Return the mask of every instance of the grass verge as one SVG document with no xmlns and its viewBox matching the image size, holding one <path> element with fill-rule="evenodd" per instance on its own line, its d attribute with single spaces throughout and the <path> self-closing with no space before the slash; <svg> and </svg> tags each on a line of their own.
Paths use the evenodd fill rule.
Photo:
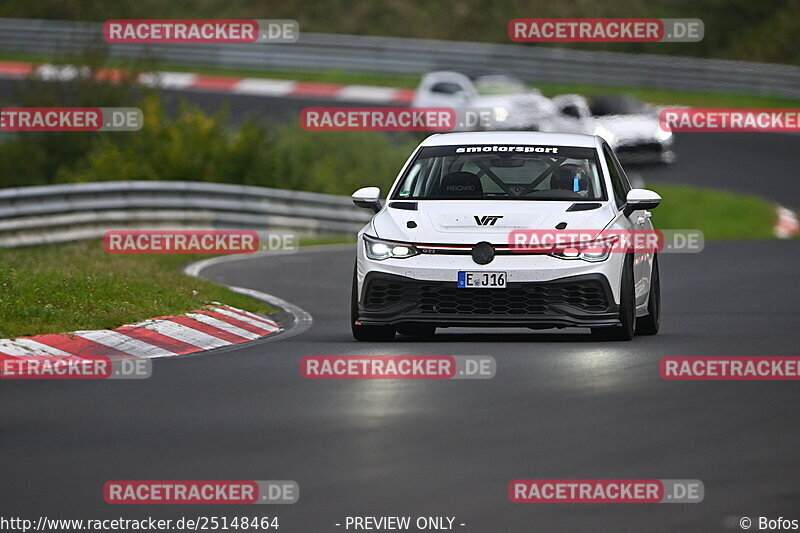
<svg viewBox="0 0 800 533">
<path fill-rule="evenodd" d="M 160 316 L 177 315 L 199 308 L 211 302 L 216 301 L 261 314 L 272 314 L 276 309 L 262 302 L 234 292 L 212 282 L 183 274 L 182 269 L 187 263 L 211 257 L 207 255 L 111 255 L 105 253 L 100 242 L 92 240 L 79 242 L 0 250 L 0 338 L 111 328 Z M 355 242 L 353 235 L 301 238 L 300 246 Z"/>
<path fill-rule="evenodd" d="M 658 192 L 663 198 L 662 205 L 653 211 L 653 222 L 657 229 L 698 229 L 703 231 L 706 240 L 725 239 L 769 239 L 774 238 L 773 230 L 776 222 L 776 206 L 760 197 L 681 185 L 648 183 L 647 188 Z"/>
<path fill-rule="evenodd" d="M 183 274 L 180 268 L 187 263 L 207 256 L 175 255 L 110 255 L 105 253 L 99 240 L 0 250 L 0 334 L 0 338 L 51 333 L 61 333 L 84 329 L 105 329 L 160 316 L 180 314 L 198 308 L 214 300 L 258 313 L 275 312 L 274 308 L 205 280 L 190 277 Z"/>
</svg>

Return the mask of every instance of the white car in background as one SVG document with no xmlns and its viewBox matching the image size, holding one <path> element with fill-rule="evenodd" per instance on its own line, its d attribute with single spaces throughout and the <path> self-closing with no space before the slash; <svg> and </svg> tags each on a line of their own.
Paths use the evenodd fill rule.
<svg viewBox="0 0 800 533">
<path fill-rule="evenodd" d="M 425 139 L 409 158 L 389 191 L 387 204 L 381 205 L 378 187 L 363 188 L 352 195 L 355 205 L 376 211 L 374 218 L 359 232 L 356 262 L 352 281 L 351 318 L 352 333 L 357 340 L 392 340 L 396 333 L 429 337 L 439 327 L 524 327 L 537 329 L 587 326 L 599 340 L 630 340 L 635 334 L 656 334 L 659 328 L 660 302 L 658 262 L 654 250 L 631 249 L 627 243 L 615 253 L 601 236 L 601 232 L 653 231 L 648 210 L 660 204 L 659 194 L 643 189 L 633 189 L 609 145 L 598 136 L 523 132 L 440 133 Z M 511 232 L 535 230 L 554 232 L 567 229 L 589 236 L 592 249 L 581 246 L 566 251 L 513 249 Z"/>
<path fill-rule="evenodd" d="M 421 80 L 415 92 L 411 107 L 447 107 L 456 110 L 460 117 L 465 117 L 465 111 L 488 111 L 491 115 L 491 123 L 487 125 L 480 125 L 473 122 L 460 127 L 455 131 L 502 130 L 543 131 L 600 134 L 613 145 L 613 139 L 608 132 L 596 129 L 595 125 L 590 122 L 585 123 L 563 118 L 551 100 L 513 77 L 501 75 L 481 76 L 473 80 L 460 72 L 438 71 L 426 74 Z"/>
<path fill-rule="evenodd" d="M 585 124 L 590 121 L 606 130 L 610 131 L 614 139 L 615 152 L 623 163 L 671 163 L 676 159 L 672 148 L 674 135 L 669 131 L 665 131 L 660 128 L 657 110 L 646 106 L 641 101 L 626 95 L 612 95 L 589 98 L 577 94 L 558 95 L 552 99 L 562 120 L 573 121 L 577 124 Z"/>
</svg>

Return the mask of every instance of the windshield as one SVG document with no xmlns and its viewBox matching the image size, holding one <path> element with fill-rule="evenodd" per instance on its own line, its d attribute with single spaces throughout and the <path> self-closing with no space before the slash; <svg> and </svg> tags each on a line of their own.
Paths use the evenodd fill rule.
<svg viewBox="0 0 800 533">
<path fill-rule="evenodd" d="M 517 79 L 505 76 L 487 76 L 474 79 L 474 84 L 479 94 L 484 95 L 523 94 L 533 91 L 524 83 Z"/>
<path fill-rule="evenodd" d="M 484 199 L 533 200 L 562 200 L 566 201 L 587 200 L 601 201 L 606 199 L 602 178 L 597 166 L 595 149 L 556 146 L 513 145 L 427 146 L 421 150 L 394 190 L 392 199 L 459 199 L 480 200 Z"/>
</svg>

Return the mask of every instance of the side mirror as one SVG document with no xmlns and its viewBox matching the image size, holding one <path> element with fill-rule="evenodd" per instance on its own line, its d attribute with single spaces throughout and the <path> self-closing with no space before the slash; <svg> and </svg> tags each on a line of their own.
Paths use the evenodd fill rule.
<svg viewBox="0 0 800 533">
<path fill-rule="evenodd" d="M 645 210 L 652 209 L 660 205 L 662 199 L 659 194 L 653 191 L 645 189 L 632 189 L 627 194 L 626 199 L 627 205 L 625 211 L 626 216 L 629 216 L 634 210 Z"/>
<path fill-rule="evenodd" d="M 356 191 L 352 196 L 353 203 L 358 207 L 371 209 L 376 213 L 381 210 L 380 195 L 380 188 L 376 187 L 365 187 Z"/>
</svg>

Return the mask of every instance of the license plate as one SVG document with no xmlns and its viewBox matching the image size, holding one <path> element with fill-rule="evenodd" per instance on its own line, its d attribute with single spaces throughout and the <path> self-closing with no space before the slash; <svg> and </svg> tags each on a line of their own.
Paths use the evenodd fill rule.
<svg viewBox="0 0 800 533">
<path fill-rule="evenodd" d="M 505 272 L 464 271 L 458 271 L 458 288 L 506 288 L 506 280 L 507 276 Z"/>
</svg>

